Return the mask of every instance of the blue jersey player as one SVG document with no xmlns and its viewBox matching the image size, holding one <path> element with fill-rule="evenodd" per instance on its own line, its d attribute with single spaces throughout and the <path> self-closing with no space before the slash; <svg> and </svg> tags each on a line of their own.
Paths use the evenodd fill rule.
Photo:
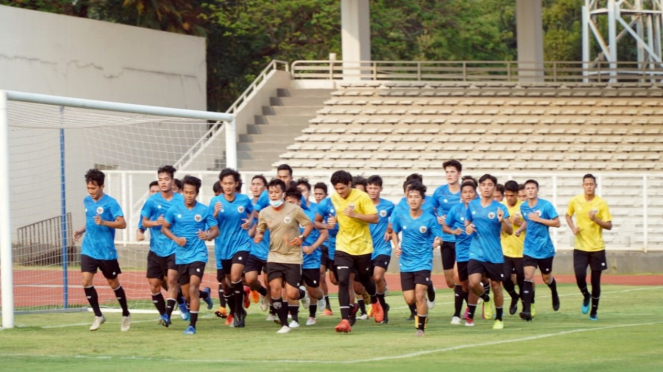
<svg viewBox="0 0 663 372">
<path fill-rule="evenodd" d="M 267 283 L 266 276 L 266 262 L 269 250 L 269 231 L 267 230 L 262 241 L 258 243 L 251 242 L 250 252 L 247 263 L 244 270 L 246 283 L 251 289 L 252 296 L 259 294 L 258 300 L 260 301 L 261 310 L 266 311 L 268 307 L 267 290 L 259 281 L 259 276 L 264 273 L 263 283 Z M 251 179 L 250 189 L 253 197 L 252 202 L 255 211 L 262 209 L 256 205 L 260 196 L 266 189 L 267 181 L 263 175 L 256 175 Z M 253 214 L 252 226 L 249 232 L 249 236 L 254 236 L 258 221 L 256 213 Z M 273 315 L 270 311 L 271 319 L 268 320 L 273 320 Z"/>
<path fill-rule="evenodd" d="M 128 310 L 126 295 L 119 281 L 118 276 L 121 272 L 117 258 L 117 253 L 114 241 L 116 229 L 126 229 L 126 222 L 122 211 L 117 201 L 104 193 L 105 174 L 101 171 L 96 169 L 90 169 L 85 175 L 88 194 L 84 199 L 86 222 L 85 227 L 74 232 L 74 241 L 78 241 L 82 235 L 86 234 L 82 244 L 81 253 L 81 266 L 83 286 L 87 298 L 96 316 L 90 329 L 96 332 L 106 319 L 100 310 L 97 293 L 93 285 L 93 278 L 99 268 L 114 292 L 122 310 L 121 331 L 128 331 L 130 327 L 130 314 Z"/>
<path fill-rule="evenodd" d="M 329 253 L 330 240 L 335 238 L 332 234 L 333 230 L 328 230 L 328 238 L 321 248 L 322 256 L 321 255 L 320 276 L 320 285 L 325 297 L 325 309 L 321 306 L 317 309 L 323 313 L 323 315 L 329 316 L 333 315 L 328 295 L 328 290 L 326 278 L 327 269 L 333 266 L 333 258 L 330 260 Z M 326 220 L 323 220 L 322 214 L 319 222 L 316 217 L 319 215 L 320 205 L 328 196 L 328 188 L 326 184 L 322 182 L 319 182 L 314 185 L 314 196 L 317 204 L 316 211 L 315 227 L 319 229 L 327 229 Z"/>
</svg>

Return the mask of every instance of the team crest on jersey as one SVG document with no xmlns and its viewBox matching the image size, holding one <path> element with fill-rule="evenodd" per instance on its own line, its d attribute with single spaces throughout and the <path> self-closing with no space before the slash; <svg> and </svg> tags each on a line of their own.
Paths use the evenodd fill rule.
<svg viewBox="0 0 663 372">
<path fill-rule="evenodd" d="M 460 220 L 463 221 L 466 219 L 464 217 L 460 217 Z"/>
<path fill-rule="evenodd" d="M 96 210 L 97 214 L 102 214 L 104 212 L 104 208 L 100 206 L 99 208 L 98 206 Z"/>
<path fill-rule="evenodd" d="M 178 213 L 177 218 L 182 218 L 182 216 L 183 215 L 179 214 Z"/>
<path fill-rule="evenodd" d="M 537 210 L 533 212 L 535 213 L 535 214 L 540 217 L 541 215 L 541 211 L 539 210 Z"/>
<path fill-rule="evenodd" d="M 489 212 L 491 213 L 487 213 L 489 214 L 487 215 L 489 219 L 491 219 L 495 218 L 495 213 L 493 212 Z"/>
<path fill-rule="evenodd" d="M 157 208 L 160 209 L 163 207 L 161 205 L 157 205 Z"/>
<path fill-rule="evenodd" d="M 386 217 L 387 215 L 387 211 L 385 210 L 381 210 L 379 213 L 380 216 L 382 217 Z"/>
<path fill-rule="evenodd" d="M 425 226 L 421 226 L 419 229 L 420 233 L 424 234 L 425 233 L 427 232 L 427 227 Z"/>
<path fill-rule="evenodd" d="M 197 214 L 194 216 L 194 220 L 197 222 L 201 222 L 202 220 L 202 216 L 199 214 Z"/>
<path fill-rule="evenodd" d="M 239 206 L 237 209 L 238 213 L 244 213 L 245 209 L 243 206 Z"/>
<path fill-rule="evenodd" d="M 448 203 L 448 200 L 446 199 L 443 200 L 444 203 Z"/>
<path fill-rule="evenodd" d="M 284 223 L 289 224 L 292 220 L 290 216 L 286 216 L 284 219 Z"/>
</svg>

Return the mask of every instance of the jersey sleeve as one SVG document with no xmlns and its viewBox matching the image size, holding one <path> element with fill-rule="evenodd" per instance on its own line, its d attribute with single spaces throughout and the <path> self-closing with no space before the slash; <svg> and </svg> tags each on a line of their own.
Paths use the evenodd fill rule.
<svg viewBox="0 0 663 372">
<path fill-rule="evenodd" d="M 498 207 L 499 208 L 504 212 L 504 214 L 503 218 L 505 219 L 511 217 L 511 216 L 508 209 L 505 205 L 500 203 Z"/>
<path fill-rule="evenodd" d="M 175 218 L 174 218 L 177 211 L 176 211 L 175 207 L 170 207 L 166 213 L 165 216 L 165 220 L 172 226 L 175 222 Z"/>
<path fill-rule="evenodd" d="M 124 215 L 122 210 L 118 202 L 114 200 L 110 205 L 110 211 L 114 222 L 118 217 L 123 217 Z"/>
<path fill-rule="evenodd" d="M 466 219 L 466 221 L 472 222 L 473 220 L 472 215 L 472 211 L 473 207 L 471 202 L 468 206 L 465 217 Z"/>
<path fill-rule="evenodd" d="M 612 221 L 612 216 L 610 212 L 609 208 L 606 202 L 604 200 L 599 206 L 597 214 L 598 218 L 605 222 L 607 222 Z"/>
<path fill-rule="evenodd" d="M 547 203 L 546 208 L 547 215 L 548 215 L 551 220 L 556 218 L 560 216 L 558 214 L 556 210 L 556 209 L 551 203 Z"/>
<path fill-rule="evenodd" d="M 295 217 L 299 224 L 304 227 L 309 225 L 310 223 L 311 225 L 311 221 L 302 208 L 297 208 L 297 212 Z"/>
<path fill-rule="evenodd" d="M 392 230 L 397 233 L 400 233 L 402 230 L 401 220 L 399 217 L 398 213 L 395 213 L 391 216 L 393 217 L 391 222 L 392 224 Z"/>
<path fill-rule="evenodd" d="M 452 207 L 447 213 L 445 221 L 445 225 L 446 225 L 453 230 L 453 226 L 455 225 L 457 217 L 457 209 L 456 207 Z"/>
<path fill-rule="evenodd" d="M 209 229 L 215 226 L 218 226 L 218 222 L 216 218 L 214 218 L 213 213 L 213 209 L 211 213 L 210 214 L 209 206 L 207 209 L 206 218 L 205 216 L 206 224 L 207 228 Z"/>
<path fill-rule="evenodd" d="M 263 191 L 255 204 L 255 209 L 256 211 L 260 211 L 266 207 L 269 206 L 269 198 L 267 190 Z"/>
<path fill-rule="evenodd" d="M 357 211 L 361 214 L 369 215 L 378 214 L 377 209 L 373 202 L 371 200 L 367 195 L 361 195 L 363 196 L 359 198 L 359 207 L 362 208 Z"/>
<path fill-rule="evenodd" d="M 571 216 L 573 216 L 575 213 L 575 197 L 571 199 L 567 208 L 566 215 Z"/>
<path fill-rule="evenodd" d="M 264 217 L 264 211 L 260 211 L 258 221 L 258 225 L 256 228 L 257 232 L 264 233 L 267 229 L 268 227 L 266 221 Z"/>
<path fill-rule="evenodd" d="M 442 237 L 443 233 L 442 229 L 440 224 L 438 223 L 436 218 L 431 218 L 429 224 L 429 228 L 432 233 L 435 237 Z"/>
</svg>

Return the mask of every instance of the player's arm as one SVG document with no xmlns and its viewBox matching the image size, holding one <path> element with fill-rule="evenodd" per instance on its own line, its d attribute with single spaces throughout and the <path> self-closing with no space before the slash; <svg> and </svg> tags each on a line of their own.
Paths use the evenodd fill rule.
<svg viewBox="0 0 663 372">
<path fill-rule="evenodd" d="M 517 237 L 519 237 L 522 233 L 522 232 L 526 231 L 527 227 L 527 223 L 528 222 L 524 221 L 523 222 L 519 228 L 512 233 Z"/>
<path fill-rule="evenodd" d="M 379 217 L 377 213 L 371 214 L 362 214 L 355 212 L 353 208 L 351 207 L 347 207 L 343 212 L 346 216 L 352 218 L 368 223 L 375 224 L 379 222 Z"/>
<path fill-rule="evenodd" d="M 325 229 L 321 230 L 319 230 L 319 236 L 317 240 L 309 247 L 304 247 L 304 251 L 306 254 L 310 254 L 314 252 L 317 249 L 327 240 L 328 236 L 328 231 Z"/>
<path fill-rule="evenodd" d="M 579 228 L 575 226 L 572 216 L 568 214 L 566 214 L 565 217 L 567 224 L 571 230 L 574 235 L 576 235 L 578 234 L 580 230 Z"/>
<path fill-rule="evenodd" d="M 318 213 L 316 213 L 315 219 L 313 223 L 314 223 L 314 227 L 320 231 L 325 230 L 326 230 L 329 228 L 328 224 L 324 223 L 324 218 Z"/>
<path fill-rule="evenodd" d="M 258 244 L 259 243 L 261 242 L 264 236 L 264 232 L 268 227 L 266 222 L 263 216 L 263 211 L 259 212 L 259 217 L 258 222 L 256 226 L 256 232 L 254 238 L 254 243 Z"/>
<path fill-rule="evenodd" d="M 215 239 L 219 234 L 219 230 L 217 225 L 214 225 L 206 231 L 200 231 L 199 233 L 199 237 L 201 240 L 210 241 Z"/>
<path fill-rule="evenodd" d="M 109 221 L 103 220 L 98 214 L 95 218 L 95 223 L 98 225 L 116 229 L 125 229 L 126 227 L 126 222 L 123 216 L 117 216 L 115 220 L 113 221 Z"/>
<path fill-rule="evenodd" d="M 83 226 L 80 230 L 74 231 L 74 242 L 78 241 L 86 231 L 86 226 Z"/>
<path fill-rule="evenodd" d="M 539 223 L 549 227 L 560 227 L 561 223 L 558 216 L 552 219 L 544 219 L 539 216 L 535 213 L 531 213 L 527 216 L 531 221 Z"/>
<path fill-rule="evenodd" d="M 147 217 L 143 216 L 142 225 L 146 228 L 150 228 L 163 225 L 165 220 L 164 219 L 164 215 L 161 215 L 158 219 L 153 221 L 151 220 Z"/>
<path fill-rule="evenodd" d="M 599 218 L 596 212 L 592 211 L 591 210 L 588 214 L 589 219 L 593 222 L 600 226 L 602 228 L 607 230 L 611 230 L 612 228 L 612 222 L 610 221 L 604 221 Z"/>
</svg>

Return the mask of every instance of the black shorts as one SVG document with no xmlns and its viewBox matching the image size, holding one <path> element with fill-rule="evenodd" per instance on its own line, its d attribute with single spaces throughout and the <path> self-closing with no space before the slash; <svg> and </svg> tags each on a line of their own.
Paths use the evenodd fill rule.
<svg viewBox="0 0 663 372">
<path fill-rule="evenodd" d="M 289 264 L 281 263 L 267 262 L 266 269 L 268 280 L 270 282 L 277 278 L 283 278 L 287 284 L 293 287 L 299 287 L 301 282 L 302 272 L 301 265 L 297 264 Z"/>
<path fill-rule="evenodd" d="M 349 269 L 351 273 L 355 273 L 355 281 L 361 282 L 371 280 L 373 273 L 373 264 L 371 258 L 372 254 L 356 255 L 352 255 L 342 251 L 337 251 L 335 255 L 334 262 L 336 269 L 335 275 L 341 269 Z"/>
<path fill-rule="evenodd" d="M 100 269 L 102 273 L 106 279 L 115 279 L 121 272 L 118 260 L 117 259 L 107 260 L 98 260 L 86 255 L 81 255 L 81 272 L 87 272 L 95 274 L 97 273 L 97 269 Z"/>
<path fill-rule="evenodd" d="M 380 267 L 386 270 L 387 270 L 390 263 L 391 257 L 392 256 L 386 255 L 378 255 L 372 261 L 373 267 Z"/>
<path fill-rule="evenodd" d="M 551 274 L 553 269 L 553 261 L 554 257 L 550 257 L 542 259 L 538 259 L 525 255 L 523 257 L 523 267 L 533 266 L 535 269 L 538 267 L 542 274 Z"/>
<path fill-rule="evenodd" d="M 206 263 L 200 261 L 196 261 L 191 263 L 178 265 L 178 281 L 180 285 L 189 284 L 191 276 L 196 276 L 202 279 L 204 274 Z"/>
<path fill-rule="evenodd" d="M 600 271 L 605 270 L 609 267 L 607 267 L 606 250 L 591 252 L 583 251 L 574 249 L 573 256 L 574 268 L 576 272 L 586 271 L 588 264 L 592 271 Z"/>
<path fill-rule="evenodd" d="M 400 272 L 401 283 L 401 287 L 402 291 L 414 290 L 417 284 L 426 286 L 430 286 L 430 279 L 431 271 L 427 270 L 421 270 L 423 271 L 411 272 Z"/>
<path fill-rule="evenodd" d="M 222 283 L 226 275 L 225 271 L 222 269 L 217 269 L 216 274 L 216 278 L 218 283 Z M 229 276 L 229 273 L 228 274 Z"/>
<path fill-rule="evenodd" d="M 233 264 L 240 264 L 246 266 L 248 261 L 249 255 L 249 251 L 239 251 L 235 253 L 231 259 L 221 260 L 221 265 L 226 275 L 230 275 L 231 269 Z"/>
<path fill-rule="evenodd" d="M 332 261 L 329 257 L 328 247 L 324 245 L 322 245 L 321 248 L 322 255 L 321 256 L 321 266 L 324 266 L 328 268 L 330 267 L 329 263 Z"/>
<path fill-rule="evenodd" d="M 320 272 L 319 268 L 315 269 L 302 269 L 302 282 L 307 286 L 312 288 L 316 288 L 319 287 L 320 283 Z"/>
<path fill-rule="evenodd" d="M 148 254 L 147 265 L 147 273 L 146 277 L 150 279 L 160 279 L 167 278 L 168 274 L 168 270 L 177 270 L 177 267 L 175 259 L 175 253 L 165 257 L 158 256 L 155 252 L 150 251 Z"/>
<path fill-rule="evenodd" d="M 523 257 L 517 258 L 506 256 L 504 256 L 504 268 L 505 280 L 508 280 L 512 274 L 516 274 L 517 277 L 520 278 L 524 277 Z"/>
<path fill-rule="evenodd" d="M 501 282 L 505 280 L 504 271 L 504 263 L 494 263 L 486 262 L 470 259 L 467 265 L 468 275 L 477 274 L 485 274 L 490 280 L 497 281 Z"/>
<path fill-rule="evenodd" d="M 457 267 L 459 279 L 461 282 L 469 280 L 468 279 L 468 263 L 467 261 L 465 262 L 457 262 Z"/>
<path fill-rule="evenodd" d="M 443 270 L 452 270 L 456 261 L 455 246 L 455 242 L 446 242 L 446 241 L 442 243 L 441 249 L 441 253 L 442 263 Z"/>
<path fill-rule="evenodd" d="M 336 279 L 338 278 L 337 268 L 333 260 L 330 260 L 328 263 L 329 266 L 328 267 L 329 272 L 333 274 Z"/>
<path fill-rule="evenodd" d="M 257 257 L 253 255 L 249 255 L 244 271 L 246 273 L 254 271 L 258 273 L 259 276 L 264 269 L 265 271 L 266 260 L 262 260 Z"/>
</svg>

